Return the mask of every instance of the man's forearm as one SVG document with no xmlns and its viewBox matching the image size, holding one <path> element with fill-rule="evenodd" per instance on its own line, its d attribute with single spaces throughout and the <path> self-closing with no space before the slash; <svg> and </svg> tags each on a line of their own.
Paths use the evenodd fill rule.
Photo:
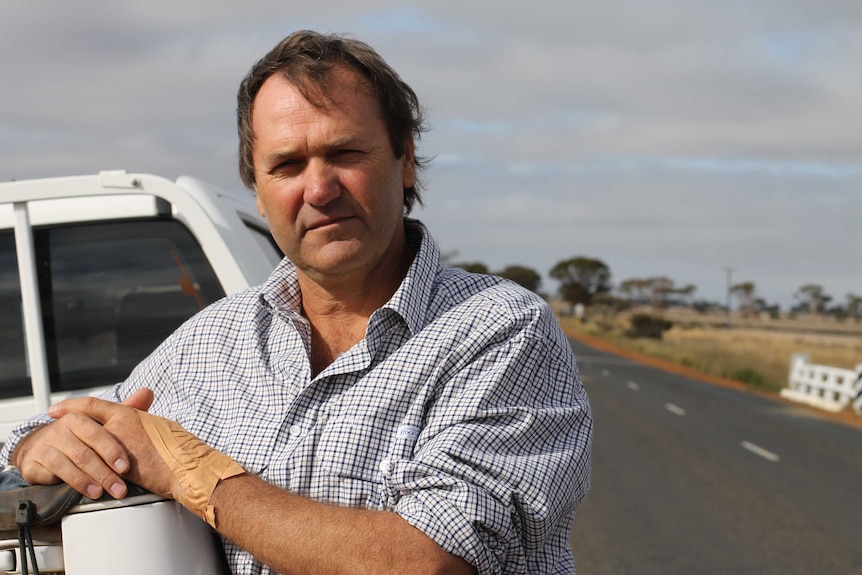
<svg viewBox="0 0 862 575">
<path fill-rule="evenodd" d="M 324 573 L 328 574 L 445 573 L 450 574 L 475 573 L 475 569 L 464 560 L 451 555 L 396 513 L 341 507 L 317 502 L 288 492 L 251 475 L 243 475 L 221 481 L 212 496 L 218 531 L 279 572 L 285 574 Z"/>
</svg>

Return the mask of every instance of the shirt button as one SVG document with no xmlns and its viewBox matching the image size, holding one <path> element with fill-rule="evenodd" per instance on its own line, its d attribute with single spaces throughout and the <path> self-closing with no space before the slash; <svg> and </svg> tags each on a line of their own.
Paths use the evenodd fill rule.
<svg viewBox="0 0 862 575">
<path fill-rule="evenodd" d="M 390 472 L 390 464 L 391 464 L 390 460 L 386 459 L 383 460 L 379 462 L 379 471 L 382 473 L 386 474 Z"/>
<path fill-rule="evenodd" d="M 289 432 L 292 437 L 296 437 L 302 434 L 302 427 L 298 424 L 294 424 L 290 426 Z"/>
</svg>

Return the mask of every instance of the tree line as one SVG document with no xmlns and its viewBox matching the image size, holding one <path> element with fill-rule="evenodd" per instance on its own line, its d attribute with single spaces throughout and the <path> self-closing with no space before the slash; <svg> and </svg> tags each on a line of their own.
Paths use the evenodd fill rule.
<svg viewBox="0 0 862 575">
<path fill-rule="evenodd" d="M 600 259 L 584 256 L 576 256 L 556 263 L 549 271 L 549 276 L 559 281 L 558 297 L 572 305 L 601 305 L 620 310 L 639 305 L 648 305 L 658 310 L 673 306 L 682 306 L 703 312 L 711 310 L 727 310 L 727 304 L 695 299 L 696 286 L 690 283 L 679 286 L 671 279 L 665 276 L 625 279 L 614 287 L 609 266 Z M 791 314 L 802 313 L 832 316 L 839 320 L 850 318 L 862 321 L 862 295 L 847 293 L 844 302 L 835 302 L 820 284 L 809 283 L 802 286 L 794 293 L 795 304 L 788 310 Z M 499 271 L 492 271 L 482 262 L 452 263 L 453 254 L 443 255 L 448 264 L 476 273 L 491 274 L 509 279 L 545 297 L 541 290 L 541 276 L 536 270 L 522 265 L 511 265 Z M 766 314 L 777 318 L 781 312 L 780 306 L 758 296 L 756 284 L 752 281 L 744 281 L 729 286 L 729 295 L 734 296 L 739 312 L 751 317 Z"/>
</svg>

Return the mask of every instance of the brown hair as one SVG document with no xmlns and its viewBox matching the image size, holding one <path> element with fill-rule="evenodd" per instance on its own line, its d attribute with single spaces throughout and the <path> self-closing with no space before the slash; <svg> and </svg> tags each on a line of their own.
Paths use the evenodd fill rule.
<svg viewBox="0 0 862 575">
<path fill-rule="evenodd" d="M 396 159 L 403 156 L 408 139 L 418 140 L 426 128 L 421 107 L 415 93 L 382 58 L 369 45 L 354 39 L 304 30 L 295 32 L 284 39 L 253 66 L 240 85 L 237 96 L 237 122 L 239 141 L 239 172 L 244 185 L 253 189 L 255 182 L 252 148 L 254 137 L 252 122 L 252 111 L 254 100 L 264 82 L 275 73 L 280 73 L 299 90 L 302 95 L 315 106 L 326 106 L 328 85 L 333 69 L 338 66 L 345 66 L 356 72 L 366 81 L 378 103 Z M 417 176 L 415 185 L 404 189 L 404 213 L 409 213 L 417 201 L 421 205 L 419 171 L 428 161 L 413 153 Z"/>
</svg>

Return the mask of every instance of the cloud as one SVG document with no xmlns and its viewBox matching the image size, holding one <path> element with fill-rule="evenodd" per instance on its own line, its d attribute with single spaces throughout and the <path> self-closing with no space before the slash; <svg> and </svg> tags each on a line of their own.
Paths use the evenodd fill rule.
<svg viewBox="0 0 862 575">
<path fill-rule="evenodd" d="M 5 80 L 0 99 L 0 180 L 74 174 L 109 168 L 149 171 L 172 178 L 188 172 L 225 187 L 236 187 L 235 89 L 251 64 L 292 29 L 304 28 L 349 33 L 372 44 L 417 91 L 428 110 L 432 131 L 423 138 L 419 152 L 437 158 L 428 173 L 427 207 L 420 211 L 444 249 L 498 268 L 518 262 L 544 273 L 557 261 L 580 253 L 607 259 L 617 280 L 640 275 L 667 275 L 681 283 L 696 283 L 701 297 L 723 300 L 724 267 L 732 266 L 769 299 L 788 305 L 799 284 L 818 281 L 839 300 L 848 291 L 862 292 L 859 278 L 862 164 L 862 41 L 856 0 L 725 2 L 674 0 L 658 3 L 609 1 L 467 2 L 437 0 L 412 7 L 384 0 L 355 3 L 339 0 L 300 4 L 269 1 L 245 2 L 124 3 L 83 0 L 77 2 L 7 3 L 0 7 L 0 70 Z"/>
</svg>

